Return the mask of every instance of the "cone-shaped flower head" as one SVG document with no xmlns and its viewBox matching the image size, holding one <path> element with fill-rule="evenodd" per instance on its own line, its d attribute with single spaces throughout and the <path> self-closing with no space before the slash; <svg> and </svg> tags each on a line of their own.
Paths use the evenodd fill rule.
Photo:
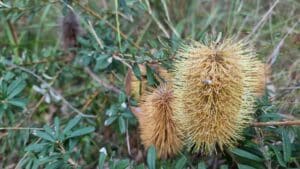
<svg viewBox="0 0 300 169">
<path fill-rule="evenodd" d="M 141 110 L 141 114 L 138 117 L 141 135 L 141 139 L 144 146 L 148 149 L 152 144 L 156 148 L 158 157 L 163 158 L 167 158 L 177 154 L 180 150 L 182 146 L 182 143 L 178 134 L 178 130 L 173 120 L 173 109 L 171 106 L 174 100 L 173 91 L 170 85 L 163 83 L 151 92 L 148 92 L 143 95 L 141 99 L 142 99 L 140 106 Z"/>
<path fill-rule="evenodd" d="M 177 125 L 180 126 L 180 132 L 184 134 L 190 148 L 196 151 L 202 150 L 205 153 L 211 153 L 216 150 L 217 145 L 220 149 L 233 146 L 237 140 L 241 139 L 241 133 L 250 121 L 254 106 L 255 96 L 262 92 L 264 77 L 264 66 L 256 59 L 253 50 L 242 42 L 234 42 L 231 40 L 227 40 L 220 43 L 212 42 L 207 45 L 195 41 L 191 46 L 183 46 L 178 54 L 182 59 L 175 63 L 175 78 L 173 87 L 175 99 L 173 103 L 174 113 L 174 118 Z"/>
</svg>

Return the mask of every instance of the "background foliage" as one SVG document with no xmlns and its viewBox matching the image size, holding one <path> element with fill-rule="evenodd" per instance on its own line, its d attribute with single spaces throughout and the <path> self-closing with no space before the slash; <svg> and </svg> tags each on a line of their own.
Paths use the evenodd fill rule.
<svg viewBox="0 0 300 169">
<path fill-rule="evenodd" d="M 77 0 L 5 0 L 0 2 L 0 157 L 0 168 L 125 168 L 187 168 L 238 168 L 242 169 L 259 168 L 300 168 L 300 127 L 282 126 L 248 127 L 244 134 L 245 138 L 235 149 L 209 156 L 184 152 L 175 158 L 166 160 L 156 160 L 155 149 L 144 150 L 139 139 L 136 119 L 130 111 L 129 105 L 135 105 L 137 101 L 130 98 L 126 93 L 126 77 L 128 69 L 132 69 L 137 79 L 146 78 L 149 86 L 155 84 L 155 70 L 149 65 L 158 63 L 171 70 L 174 55 L 182 40 L 192 40 L 205 41 L 210 33 L 212 38 L 237 36 L 241 38 L 249 38 L 256 48 L 258 57 L 272 67 L 267 80 L 267 93 L 257 100 L 256 120 L 261 122 L 285 120 L 295 120 L 300 118 L 300 56 L 300 31 L 299 27 L 300 9 L 300 2 L 296 0 L 255 0 L 251 1 L 241 0 L 212 1 L 189 0 L 98 0 L 81 1 Z M 72 9 L 77 15 L 80 25 L 77 30 L 80 35 L 77 39 L 78 45 L 73 48 L 63 48 L 63 18 Z M 146 75 L 141 74 L 137 64 L 148 65 Z"/>
</svg>

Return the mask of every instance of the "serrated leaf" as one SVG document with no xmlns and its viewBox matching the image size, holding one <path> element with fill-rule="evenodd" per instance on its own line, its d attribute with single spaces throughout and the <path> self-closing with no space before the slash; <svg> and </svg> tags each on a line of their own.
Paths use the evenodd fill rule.
<svg viewBox="0 0 300 169">
<path fill-rule="evenodd" d="M 33 132 L 33 136 L 34 135 L 43 139 L 51 142 L 55 142 L 55 139 L 53 137 L 46 133 L 42 131 L 37 130 Z"/>
<path fill-rule="evenodd" d="M 175 169 L 183 169 L 185 165 L 187 160 L 186 157 L 182 156 L 184 157 L 182 157 L 176 162 Z"/>
<path fill-rule="evenodd" d="M 256 155 L 253 154 L 244 150 L 236 148 L 236 149 L 231 150 L 231 152 L 241 157 L 245 157 L 244 158 L 256 161 L 263 161 L 263 159 L 262 159 Z"/>
<path fill-rule="evenodd" d="M 82 128 L 71 133 L 69 137 L 68 138 L 78 137 L 79 136 L 88 134 L 94 131 L 96 129 L 93 127 L 85 127 L 83 128 Z"/>
<path fill-rule="evenodd" d="M 121 133 L 125 133 L 126 130 L 126 126 L 124 118 L 121 116 L 118 118 L 119 128 Z"/>
<path fill-rule="evenodd" d="M 26 84 L 24 80 L 20 78 L 15 80 L 8 86 L 7 92 L 8 94 L 8 99 L 12 98 L 17 95 L 25 88 Z"/>
<path fill-rule="evenodd" d="M 156 167 L 156 151 L 154 146 L 152 145 L 151 145 L 148 150 L 147 155 L 147 164 L 149 169 L 155 169 Z"/>
<path fill-rule="evenodd" d="M 65 128 L 64 127 L 63 133 L 65 134 L 70 131 L 73 127 L 77 125 L 81 119 L 81 116 L 77 116 L 75 117 L 69 121 Z"/>
</svg>

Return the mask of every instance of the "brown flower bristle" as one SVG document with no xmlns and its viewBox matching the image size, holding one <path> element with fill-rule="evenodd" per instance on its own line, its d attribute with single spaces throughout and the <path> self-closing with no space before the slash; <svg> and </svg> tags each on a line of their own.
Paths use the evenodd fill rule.
<svg viewBox="0 0 300 169">
<path fill-rule="evenodd" d="M 184 133 L 189 146 L 195 151 L 201 150 L 205 153 L 211 153 L 216 150 L 217 146 L 221 148 L 233 146 L 237 141 L 242 138 L 241 134 L 243 130 L 251 120 L 251 114 L 254 113 L 253 108 L 256 95 L 261 93 L 264 86 L 264 69 L 263 64 L 256 59 L 252 49 L 241 42 L 234 43 L 231 39 L 220 43 L 211 42 L 208 46 L 197 42 L 190 46 L 183 47 L 178 53 L 183 59 L 175 64 L 175 78 L 173 87 L 174 91 L 175 99 L 173 103 L 174 111 L 174 118 L 176 123 L 180 128 L 180 132 Z"/>
<path fill-rule="evenodd" d="M 171 106 L 174 100 L 173 91 L 170 85 L 162 84 L 155 89 L 154 88 L 152 92 L 148 92 L 142 96 L 141 100 L 142 100 L 140 105 L 141 111 L 140 115 L 136 117 L 138 117 L 141 135 L 142 144 L 147 148 L 153 144 L 156 149 L 159 158 L 165 158 L 173 156 L 177 154 L 180 150 L 182 146 L 182 143 L 180 139 L 177 127 L 173 120 L 173 109 Z"/>
</svg>

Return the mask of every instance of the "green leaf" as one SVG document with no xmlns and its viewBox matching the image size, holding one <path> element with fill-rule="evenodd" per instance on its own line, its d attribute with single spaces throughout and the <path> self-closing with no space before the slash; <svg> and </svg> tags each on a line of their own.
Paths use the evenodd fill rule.
<svg viewBox="0 0 300 169">
<path fill-rule="evenodd" d="M 132 69 L 134 73 L 134 74 L 138 80 L 142 80 L 142 75 L 139 67 L 137 63 L 134 63 L 133 67 L 132 68 Z"/>
<path fill-rule="evenodd" d="M 127 97 L 125 93 L 123 92 L 122 91 L 119 95 L 118 100 L 119 103 L 124 103 L 125 102 Z"/>
<path fill-rule="evenodd" d="M 246 165 L 242 164 L 238 164 L 238 169 L 254 169 L 256 168 Z"/>
<path fill-rule="evenodd" d="M 228 165 L 222 165 L 221 164 L 220 169 L 228 169 L 229 168 Z"/>
<path fill-rule="evenodd" d="M 46 133 L 42 131 L 36 130 L 33 132 L 33 136 L 34 135 L 43 139 L 51 142 L 55 142 L 55 139 L 53 137 Z"/>
<path fill-rule="evenodd" d="M 207 168 L 205 163 L 202 161 L 199 163 L 198 162 L 198 167 L 196 168 L 201 169 L 206 169 Z"/>
<path fill-rule="evenodd" d="M 40 143 L 38 144 L 31 144 L 25 148 L 25 151 L 42 152 L 40 151 L 45 150 L 45 147 L 49 144 L 47 143 Z"/>
<path fill-rule="evenodd" d="M 63 132 L 65 134 L 70 131 L 73 127 L 77 125 L 81 119 L 81 116 L 77 115 L 77 116 L 70 120 L 64 129 Z"/>
<path fill-rule="evenodd" d="M 56 137 L 55 134 L 54 130 L 48 125 L 47 124 L 42 127 L 45 129 L 46 133 L 53 137 L 54 139 Z"/>
<path fill-rule="evenodd" d="M 154 146 L 152 145 L 151 145 L 148 150 L 147 155 L 147 164 L 149 169 L 155 169 L 156 167 L 156 151 Z"/>
<path fill-rule="evenodd" d="M 94 68 L 95 71 L 102 70 L 106 68 L 111 64 L 112 60 L 112 58 L 107 55 L 100 55 L 96 60 L 96 64 Z"/>
<path fill-rule="evenodd" d="M 119 128 L 121 133 L 125 133 L 126 130 L 126 126 L 124 118 L 121 116 L 118 118 Z"/>
<path fill-rule="evenodd" d="M 291 153 L 291 144 L 290 140 L 288 136 L 288 132 L 285 128 L 283 129 L 282 130 L 282 138 L 283 154 L 283 158 L 285 162 L 289 162 L 290 161 Z"/>
<path fill-rule="evenodd" d="M 55 134 L 56 138 L 59 138 L 60 122 L 58 117 L 55 117 L 54 122 L 54 126 Z"/>
<path fill-rule="evenodd" d="M 256 161 L 263 161 L 263 159 L 262 159 L 256 155 L 253 154 L 241 149 L 236 148 L 236 149 L 231 150 L 231 152 L 241 157 L 245 157 L 244 158 Z"/>
<path fill-rule="evenodd" d="M 6 102 L 10 104 L 21 108 L 25 108 L 27 104 L 27 103 L 25 99 L 17 98 L 13 98 L 15 99 L 11 99 Z"/>
<path fill-rule="evenodd" d="M 147 64 L 146 67 L 146 71 L 147 77 L 147 81 L 150 86 L 155 84 L 155 81 L 154 72 L 151 67 L 150 68 Z"/>
<path fill-rule="evenodd" d="M 109 117 L 109 118 L 105 120 L 104 125 L 107 126 L 111 125 L 117 118 L 117 116 L 111 116 L 113 117 Z"/>
<path fill-rule="evenodd" d="M 104 168 L 105 158 L 106 160 L 106 154 L 104 152 L 100 152 L 99 158 L 98 161 L 98 168 L 100 169 Z"/>
<path fill-rule="evenodd" d="M 24 80 L 20 78 L 15 80 L 9 85 L 9 86 L 7 90 L 8 95 L 8 99 L 10 99 L 17 95 L 25 88 L 26 84 Z"/>
<path fill-rule="evenodd" d="M 187 160 L 186 157 L 183 156 L 176 162 L 175 169 L 183 169 L 185 165 Z"/>
<path fill-rule="evenodd" d="M 118 161 L 115 168 L 118 169 L 126 169 L 129 165 L 129 161 L 127 158 L 126 160 L 122 160 Z"/>
<path fill-rule="evenodd" d="M 68 138 L 78 137 L 79 136 L 88 134 L 94 131 L 96 129 L 93 127 L 85 127 L 83 128 L 82 128 L 71 133 L 69 137 Z"/>
<path fill-rule="evenodd" d="M 276 156 L 277 160 L 281 166 L 286 167 L 286 165 L 282 158 L 282 154 L 280 152 L 275 146 L 271 145 L 269 145 L 272 149 L 274 152 Z"/>
</svg>

